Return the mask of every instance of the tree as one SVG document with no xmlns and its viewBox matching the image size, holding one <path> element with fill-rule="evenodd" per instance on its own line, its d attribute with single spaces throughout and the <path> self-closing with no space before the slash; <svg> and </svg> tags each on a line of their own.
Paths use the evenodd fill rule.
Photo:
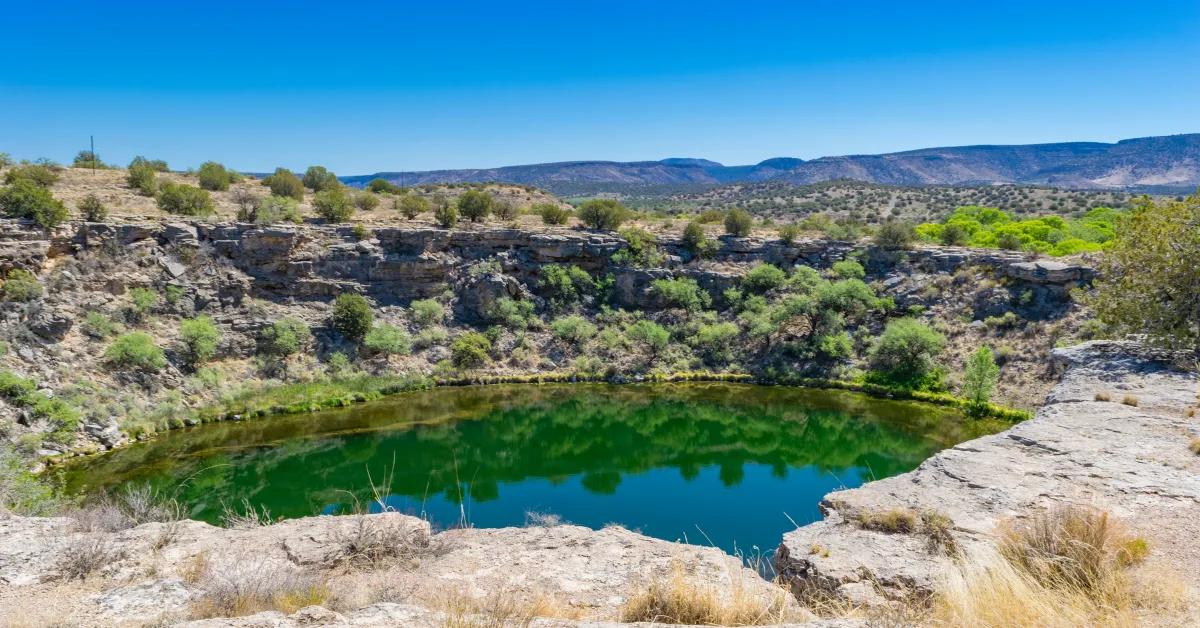
<svg viewBox="0 0 1200 628">
<path fill-rule="evenodd" d="M 190 216 L 206 216 L 214 213 L 214 206 L 209 191 L 185 184 L 178 184 L 167 182 L 161 186 L 156 198 L 157 204 L 160 209 L 169 213 Z"/>
<path fill-rule="evenodd" d="M 936 360 L 945 346 L 945 337 L 916 319 L 904 318 L 889 323 L 870 352 L 870 366 L 880 383 L 912 389 L 935 389 L 940 387 L 940 379 L 936 370 Z"/>
<path fill-rule="evenodd" d="M 699 216 L 696 221 L 702 224 L 713 224 L 722 223 L 724 220 L 724 214 L 719 210 L 713 209 L 709 209 L 702 212 Z"/>
<path fill-rule="evenodd" d="M 298 224 L 302 222 L 298 207 L 298 201 L 289 197 L 270 196 L 258 201 L 247 209 L 244 205 L 238 212 L 238 220 L 260 224 L 275 224 L 281 222 L 287 222 Z M 247 202 L 254 202 L 256 199 L 251 199 Z"/>
<path fill-rule="evenodd" d="M 271 190 L 273 195 L 278 196 L 294 198 L 299 201 L 303 200 L 305 187 L 301 180 L 293 173 L 289 170 L 282 168 L 278 168 L 273 174 L 266 177 L 262 180 L 262 184 L 268 186 Z"/>
<path fill-rule="evenodd" d="M 166 173 L 170 172 L 167 163 L 163 160 L 150 160 L 142 156 L 136 156 L 131 162 L 128 169 L 133 169 L 136 167 L 147 167 L 156 172 Z"/>
<path fill-rule="evenodd" d="M 497 219 L 505 222 L 515 220 L 520 214 L 519 209 L 513 202 L 497 199 L 492 202 L 491 212 Z"/>
<path fill-rule="evenodd" d="M 68 218 L 68 213 L 65 205 L 54 197 L 50 190 L 37 184 L 33 179 L 19 179 L 4 188 L 0 188 L 0 213 L 9 218 L 21 218 L 28 219 L 47 229 L 53 228 Z"/>
<path fill-rule="evenodd" d="M 649 320 L 641 319 L 628 327 L 625 333 L 627 339 L 634 344 L 642 347 L 650 353 L 652 359 L 657 358 L 660 353 L 669 344 L 670 336 L 669 332 L 661 326 Z"/>
<path fill-rule="evenodd" d="M 199 181 L 199 185 L 202 189 L 214 191 L 225 191 L 229 189 L 231 181 L 231 174 L 223 165 L 212 161 L 209 161 L 202 164 L 198 172 Z"/>
<path fill-rule="evenodd" d="M 415 195 L 407 195 L 396 197 L 394 201 L 395 208 L 403 214 L 407 219 L 412 220 L 422 213 L 429 211 L 430 204 L 426 198 Z"/>
<path fill-rule="evenodd" d="M 947 246 L 964 246 L 969 243 L 970 237 L 965 228 L 961 225 L 955 222 L 951 222 L 943 227 L 940 238 L 941 243 Z"/>
<path fill-rule="evenodd" d="M 59 181 L 59 177 L 54 170 L 47 166 L 41 165 L 26 165 L 21 167 L 8 170 L 5 174 L 5 183 L 11 185 L 19 181 L 24 180 L 29 181 L 43 188 L 49 188 Z"/>
<path fill-rule="evenodd" d="M 752 223 L 752 219 L 750 215 L 740 210 L 732 210 L 725 217 L 724 224 L 726 233 L 735 237 L 745 237 L 751 234 Z"/>
<path fill-rule="evenodd" d="M 609 199 L 592 199 L 579 207 L 576 213 L 582 223 L 592 229 L 615 231 L 628 217 L 630 212 L 622 203 Z"/>
<path fill-rule="evenodd" d="M 458 336 L 454 341 L 451 348 L 451 360 L 456 367 L 466 369 L 475 368 L 486 365 L 490 360 L 491 342 L 482 334 L 470 332 Z"/>
<path fill-rule="evenodd" d="M 146 163 L 139 163 L 135 158 L 135 162 L 128 168 L 126 179 L 129 186 L 137 190 L 145 196 L 153 196 L 156 191 L 156 177 L 157 171 Z"/>
<path fill-rule="evenodd" d="M 885 221 L 879 228 L 875 238 L 876 245 L 886 250 L 903 250 L 909 248 L 917 237 L 915 229 L 908 223 L 895 219 Z"/>
<path fill-rule="evenodd" d="M 346 338 L 355 342 L 360 342 L 371 328 L 373 321 L 373 315 L 370 304 L 364 296 L 346 293 L 338 296 L 334 301 L 331 321 L 333 329 Z"/>
<path fill-rule="evenodd" d="M 98 222 L 102 221 L 107 217 L 108 211 L 107 209 L 95 194 L 90 194 L 81 199 L 77 204 L 77 208 L 87 222 Z"/>
<path fill-rule="evenodd" d="M 442 195 L 438 194 L 433 197 L 433 215 L 436 222 L 439 226 L 448 229 L 452 229 L 456 224 L 458 220 L 458 211 L 454 205 L 450 203 Z"/>
<path fill-rule="evenodd" d="M 784 271 L 771 264 L 761 263 L 752 268 L 743 278 L 741 284 L 746 291 L 756 293 L 763 293 L 783 285 L 787 277 Z"/>
<path fill-rule="evenodd" d="M 986 409 L 998 379 L 1000 369 L 996 364 L 992 350 L 986 345 L 978 348 L 968 359 L 965 366 L 962 394 L 968 401 L 968 413 L 979 414 Z"/>
<path fill-rule="evenodd" d="M 310 328 L 304 321 L 294 318 L 285 318 L 280 320 L 263 330 L 260 339 L 260 347 L 263 352 L 272 355 L 283 357 L 297 353 L 306 348 L 313 338 Z"/>
<path fill-rule="evenodd" d="M 785 246 L 792 246 L 799 235 L 800 231 L 799 226 L 793 224 L 782 225 L 778 230 L 778 234 L 781 241 Z"/>
<path fill-rule="evenodd" d="M 180 321 L 179 337 L 182 344 L 181 355 L 186 363 L 193 368 L 210 360 L 216 355 L 221 337 L 220 331 L 210 317 L 202 316 L 193 319 Z"/>
<path fill-rule="evenodd" d="M 392 193 L 392 194 L 397 193 L 398 188 L 386 180 L 381 178 L 372 179 L 367 185 L 366 189 L 377 194 Z"/>
<path fill-rule="evenodd" d="M 1200 255 L 1200 192 L 1181 201 L 1154 201 L 1145 196 L 1119 221 L 1116 236 L 1100 260 L 1094 290 L 1083 296 L 1083 302 L 1094 310 L 1099 319 L 1119 333 L 1145 334 L 1148 343 L 1172 349 L 1200 350 Z"/>
<path fill-rule="evenodd" d="M 697 222 L 694 221 L 687 224 L 682 232 L 681 242 L 685 248 L 695 257 L 705 259 L 713 257 L 717 248 L 717 244 L 714 240 L 707 238 L 704 228 Z"/>
<path fill-rule="evenodd" d="M 706 291 L 702 290 L 694 279 L 685 278 L 677 279 L 663 279 L 653 281 L 651 285 L 651 293 L 661 300 L 668 308 L 681 309 L 690 314 L 703 310 L 711 305 L 711 297 Z"/>
<path fill-rule="evenodd" d="M 304 186 L 316 192 L 334 189 L 341 186 L 334 173 L 330 172 L 325 168 L 321 166 L 310 166 L 303 175 L 301 181 Z"/>
<path fill-rule="evenodd" d="M 474 190 L 470 190 L 461 195 L 458 200 L 458 210 L 461 215 L 472 222 L 479 222 L 485 219 L 490 212 L 493 201 L 492 195 Z"/>
<path fill-rule="evenodd" d="M 328 223 L 339 223 L 347 221 L 354 214 L 355 206 L 342 187 L 322 191 L 314 194 L 312 204 L 316 214 Z"/>
<path fill-rule="evenodd" d="M 166 360 L 163 350 L 155 345 L 153 337 L 143 332 L 132 332 L 117 337 L 114 341 L 105 351 L 104 356 L 106 360 L 118 366 L 135 368 L 147 372 L 157 372 L 166 366 Z"/>
<path fill-rule="evenodd" d="M 840 279 L 861 279 L 865 277 L 865 270 L 861 264 L 853 260 L 843 260 L 832 265 L 831 269 L 834 276 Z"/>
<path fill-rule="evenodd" d="M 359 209 L 365 211 L 370 211 L 376 208 L 380 203 L 378 196 L 371 192 L 363 191 L 355 194 L 353 200 L 354 205 Z"/>
<path fill-rule="evenodd" d="M 549 203 L 538 203 L 531 206 L 531 212 L 541 217 L 543 223 L 549 225 L 566 225 L 570 217 L 570 211 L 562 208 L 555 204 Z"/>
<path fill-rule="evenodd" d="M 73 167 L 78 168 L 88 168 L 105 169 L 109 167 L 100 159 L 99 155 L 89 150 L 80 150 L 77 154 L 73 162 Z"/>
</svg>

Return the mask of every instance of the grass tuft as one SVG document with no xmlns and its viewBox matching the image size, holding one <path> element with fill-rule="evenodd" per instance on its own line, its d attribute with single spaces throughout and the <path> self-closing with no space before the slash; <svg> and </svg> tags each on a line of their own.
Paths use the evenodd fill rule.
<svg viewBox="0 0 1200 628">
<path fill-rule="evenodd" d="M 735 576 L 728 589 L 724 591 L 699 583 L 688 575 L 682 564 L 676 561 L 668 575 L 652 577 L 647 585 L 631 595 L 621 610 L 621 621 L 666 624 L 733 626 L 771 625 L 785 621 L 788 615 L 787 604 L 790 593 L 781 588 L 773 595 L 766 595 L 747 586 Z"/>
<path fill-rule="evenodd" d="M 1131 394 L 1125 394 L 1120 402 L 1124 405 L 1135 407 L 1138 407 L 1140 403 L 1139 397 Z"/>
<path fill-rule="evenodd" d="M 1110 393 L 1097 391 L 1094 395 L 1094 400 L 1098 402 L 1111 402 L 1112 396 Z"/>
</svg>

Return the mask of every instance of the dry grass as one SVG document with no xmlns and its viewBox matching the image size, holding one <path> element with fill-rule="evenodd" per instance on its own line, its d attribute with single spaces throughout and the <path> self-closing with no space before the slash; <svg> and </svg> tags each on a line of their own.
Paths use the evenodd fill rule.
<svg viewBox="0 0 1200 628">
<path fill-rule="evenodd" d="M 73 541 L 64 553 L 58 565 L 58 569 L 64 578 L 68 580 L 75 579 L 84 580 L 104 567 L 124 557 L 122 552 L 113 547 L 107 536 L 100 534 L 88 534 Z"/>
<path fill-rule="evenodd" d="M 1192 452 L 1200 456 L 1200 437 L 1190 437 L 1190 442 L 1189 447 Z"/>
<path fill-rule="evenodd" d="M 899 508 L 892 508 L 884 510 L 858 510 L 852 516 L 852 520 L 864 529 L 872 530 L 890 533 L 912 533 L 917 531 L 920 523 L 919 515 L 914 510 Z"/>
<path fill-rule="evenodd" d="M 331 566 L 378 569 L 388 566 L 418 567 L 420 559 L 440 551 L 439 545 L 425 528 L 410 528 L 402 522 L 390 517 L 357 514 L 346 516 L 353 518 L 353 524 L 335 531 L 332 539 L 337 545 L 336 551 L 330 558 Z"/>
<path fill-rule="evenodd" d="M 441 601 L 441 609 L 446 614 L 442 626 L 446 628 L 526 628 L 537 618 L 576 620 L 581 619 L 583 614 L 580 609 L 563 605 L 553 597 L 537 594 L 532 599 L 526 598 L 511 590 L 500 590 L 483 599 L 474 598 L 456 589 L 448 589 Z"/>
<path fill-rule="evenodd" d="M 1125 394 L 1120 402 L 1124 405 L 1135 407 L 1138 407 L 1140 403 L 1140 400 L 1138 396 L 1129 394 Z"/>
<path fill-rule="evenodd" d="M 191 614 L 194 619 L 243 616 L 271 610 L 289 614 L 307 606 L 325 604 L 330 597 L 330 590 L 324 579 L 286 564 L 267 561 L 259 557 L 246 556 L 217 563 L 206 560 L 200 567 L 204 572 L 194 576 L 205 595 L 192 604 Z"/>
<path fill-rule="evenodd" d="M 275 522 L 271 517 L 268 509 L 265 505 L 260 510 L 251 503 L 248 498 L 243 498 L 241 510 L 223 503 L 221 521 L 223 527 L 230 529 L 248 529 L 270 525 Z"/>
<path fill-rule="evenodd" d="M 766 595 L 757 587 L 752 587 L 739 576 L 733 576 L 728 589 L 723 591 L 709 585 L 699 583 L 691 576 L 680 562 L 676 561 L 668 575 L 653 577 L 646 586 L 635 591 L 621 609 L 621 621 L 724 626 L 743 626 L 770 625 L 782 622 L 789 618 L 788 602 L 791 594 L 780 587 L 775 594 Z"/>
<path fill-rule="evenodd" d="M 1094 395 L 1094 400 L 1098 402 L 1111 402 L 1112 396 L 1110 393 L 1097 391 Z"/>
</svg>

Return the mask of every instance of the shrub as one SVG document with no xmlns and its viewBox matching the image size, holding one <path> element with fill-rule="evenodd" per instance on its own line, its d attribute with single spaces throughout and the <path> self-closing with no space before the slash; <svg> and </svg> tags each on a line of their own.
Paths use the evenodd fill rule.
<svg viewBox="0 0 1200 628">
<path fill-rule="evenodd" d="M 118 325 L 108 318 L 109 317 L 100 312 L 92 310 L 87 312 L 84 325 L 84 330 L 87 335 L 96 338 L 106 338 L 114 333 L 118 331 Z"/>
<path fill-rule="evenodd" d="M 880 300 L 876 298 L 874 291 L 862 281 L 857 279 L 849 279 L 830 284 L 823 284 L 818 287 L 815 294 L 819 308 L 849 316 L 858 316 L 880 305 Z"/>
<path fill-rule="evenodd" d="M 1138 407 L 1140 403 L 1140 399 L 1137 395 L 1127 394 L 1122 397 L 1121 404 L 1134 407 Z"/>
<path fill-rule="evenodd" d="M 142 156 L 136 156 L 131 162 L 128 169 L 132 169 L 136 167 L 147 167 L 156 172 L 168 173 L 170 170 L 167 164 L 164 160 L 150 160 Z"/>
<path fill-rule="evenodd" d="M 302 185 L 316 192 L 330 190 L 341 186 L 334 173 L 330 172 L 325 168 L 321 166 L 310 166 L 306 171 L 301 179 Z"/>
<path fill-rule="evenodd" d="M 444 328 L 438 327 L 423 329 L 416 337 L 414 341 L 414 346 L 419 349 L 427 348 L 432 346 L 444 344 L 449 336 Z"/>
<path fill-rule="evenodd" d="M 354 205 L 359 209 L 365 211 L 370 211 L 379 206 L 380 202 L 379 198 L 373 193 L 364 191 L 355 194 L 353 198 Z"/>
<path fill-rule="evenodd" d="M 159 209 L 174 214 L 203 217 L 212 214 L 214 210 L 214 204 L 208 191 L 193 186 L 168 182 L 161 185 L 156 199 Z"/>
<path fill-rule="evenodd" d="M 6 301 L 27 302 L 36 299 L 43 294 L 43 286 L 32 273 L 19 269 L 10 269 L 6 279 L 0 289 L 0 294 Z"/>
<path fill-rule="evenodd" d="M 367 184 L 366 189 L 377 194 L 391 193 L 395 193 L 398 188 L 383 178 L 374 178 Z"/>
<path fill-rule="evenodd" d="M 698 346 L 705 354 L 709 362 L 715 364 L 725 364 L 732 360 L 733 354 L 733 343 L 740 330 L 734 323 L 725 322 L 714 325 L 706 325 L 701 327 L 696 336 L 696 342 Z"/>
<path fill-rule="evenodd" d="M 743 278 L 741 284 L 742 288 L 748 292 L 761 293 L 778 288 L 783 285 L 787 277 L 784 271 L 770 264 L 764 264 L 755 265 Z"/>
<path fill-rule="evenodd" d="M 409 355 L 412 351 L 412 342 L 410 336 L 403 330 L 390 324 L 382 324 L 371 329 L 364 338 L 363 343 L 369 350 L 387 355 Z"/>
<path fill-rule="evenodd" d="M 339 223 L 347 221 L 354 214 L 355 206 L 342 188 L 334 188 L 315 193 L 313 197 L 312 204 L 317 215 L 327 222 L 332 223 Z"/>
<path fill-rule="evenodd" d="M 707 238 L 703 227 L 697 222 L 692 222 L 687 224 L 683 231 L 681 241 L 684 247 L 695 257 L 705 259 L 713 257 L 717 248 L 717 244 L 714 240 Z"/>
<path fill-rule="evenodd" d="M 585 295 L 594 294 L 597 288 L 596 283 L 587 272 L 576 266 L 561 266 L 552 264 L 542 268 L 543 275 L 537 285 L 539 290 L 548 301 L 551 309 L 556 311 L 578 302 Z"/>
<path fill-rule="evenodd" d="M 795 224 L 782 225 L 778 230 L 778 234 L 782 243 L 788 246 L 793 245 L 798 237 L 801 229 Z"/>
<path fill-rule="evenodd" d="M 43 516 L 50 515 L 61 509 L 65 504 L 55 496 L 51 486 L 48 482 L 29 471 L 23 458 L 6 442 L 0 445 L 0 512 L 6 512 L 24 516 Z"/>
<path fill-rule="evenodd" d="M 565 225 L 569 221 L 570 215 L 570 211 L 562 208 L 555 204 L 549 203 L 539 203 L 531 206 L 531 212 L 541 217 L 543 223 L 549 225 Z"/>
<path fill-rule="evenodd" d="M 82 150 L 78 152 L 73 161 L 72 167 L 77 168 L 85 168 L 106 169 L 110 167 L 102 161 L 99 155 L 89 150 Z"/>
<path fill-rule="evenodd" d="M 373 321 L 373 315 L 370 304 L 364 296 L 346 293 L 338 296 L 334 301 L 331 319 L 333 329 L 347 339 L 357 342 L 361 341 L 371 328 Z"/>
<path fill-rule="evenodd" d="M 194 368 L 199 365 L 209 361 L 216 355 L 221 337 L 221 333 L 211 318 L 207 316 L 201 316 L 193 319 L 181 321 L 179 335 L 183 348 L 181 355 L 186 364 Z"/>
<path fill-rule="evenodd" d="M 117 337 L 104 353 L 105 359 L 117 366 L 135 368 L 148 372 L 158 372 L 167 365 L 163 350 L 155 345 L 153 337 L 146 333 L 140 332 L 132 332 Z"/>
<path fill-rule="evenodd" d="M 49 167 L 42 165 L 26 165 L 21 167 L 8 170 L 5 174 L 5 183 L 11 185 L 15 184 L 20 181 L 28 181 L 39 187 L 48 188 L 58 182 L 59 176 Z"/>
<path fill-rule="evenodd" d="M 940 238 L 941 243 L 948 246 L 965 246 L 969 243 L 970 237 L 966 230 L 958 223 L 953 222 L 946 225 L 941 231 Z"/>
<path fill-rule="evenodd" d="M 132 289 L 130 292 L 131 301 L 133 305 L 133 313 L 135 318 L 142 321 L 149 313 L 153 307 L 159 301 L 159 293 L 146 288 L 138 287 Z"/>
<path fill-rule="evenodd" d="M 945 336 L 914 319 L 906 318 L 890 322 L 870 351 L 870 366 L 886 383 L 912 389 L 935 388 L 937 382 L 930 382 L 930 377 L 935 374 L 936 360 L 945 346 Z"/>
<path fill-rule="evenodd" d="M 299 201 L 303 200 L 305 187 L 301 180 L 293 173 L 289 170 L 282 168 L 278 168 L 273 174 L 266 177 L 262 180 L 262 184 L 271 188 L 272 195 L 293 198 Z"/>
<path fill-rule="evenodd" d="M 506 297 L 502 297 L 494 302 L 487 313 L 488 317 L 493 320 L 501 323 L 507 328 L 516 330 L 525 329 L 529 326 L 534 316 L 534 305 L 531 301 L 521 300 L 516 300 Z"/>
<path fill-rule="evenodd" d="M 714 209 L 709 209 L 702 212 L 695 221 L 701 224 L 713 224 L 722 223 L 725 216 L 721 211 Z"/>
<path fill-rule="evenodd" d="M 108 213 L 107 209 L 95 194 L 89 194 L 79 201 L 77 208 L 86 221 L 91 222 L 98 222 L 102 221 L 107 217 Z"/>
<path fill-rule="evenodd" d="M 248 211 L 244 212 L 240 209 L 238 215 L 238 220 L 260 224 L 275 224 L 281 222 L 287 222 L 297 224 L 302 223 L 302 218 L 299 212 L 298 201 L 290 197 L 270 196 L 259 201 Z"/>
<path fill-rule="evenodd" d="M 901 250 L 909 248 L 917 237 L 916 230 L 908 223 L 898 220 L 886 220 L 879 228 L 875 238 L 876 245 L 886 250 Z"/>
<path fill-rule="evenodd" d="M 745 237 L 751 234 L 752 222 L 750 215 L 740 210 L 732 210 L 725 217 L 724 224 L 726 233 L 735 237 Z"/>
<path fill-rule="evenodd" d="M 495 199 L 492 204 L 491 212 L 497 219 L 506 222 L 514 220 L 520 215 L 520 210 L 517 205 L 509 201 Z"/>
<path fill-rule="evenodd" d="M 650 292 L 665 303 L 668 308 L 682 309 L 691 314 L 711 306 L 711 298 L 709 294 L 700 288 L 694 279 L 684 278 L 652 281 Z"/>
<path fill-rule="evenodd" d="M 582 223 L 589 228 L 612 231 L 617 229 L 629 216 L 629 210 L 622 204 L 616 201 L 608 199 L 594 199 L 587 202 L 578 208 L 577 215 Z"/>
<path fill-rule="evenodd" d="M 491 342 L 482 334 L 470 332 L 458 336 L 454 341 L 451 348 L 451 360 L 456 367 L 465 369 L 476 368 L 486 365 L 490 360 Z"/>
<path fill-rule="evenodd" d="M 225 191 L 229 189 L 231 180 L 230 172 L 221 164 L 210 161 L 202 164 L 198 174 L 200 187 L 206 190 L 219 191 Z"/>
<path fill-rule="evenodd" d="M 430 206 L 429 202 L 426 198 L 415 195 L 406 195 L 401 197 L 397 197 L 394 201 L 395 208 L 410 220 L 414 219 L 419 215 L 428 211 Z"/>
<path fill-rule="evenodd" d="M 126 176 L 126 180 L 129 186 L 137 190 L 142 194 L 146 196 L 154 196 L 157 188 L 156 183 L 156 177 L 157 171 L 148 164 L 141 164 L 135 163 L 130 165 Z"/>
<path fill-rule="evenodd" d="M 650 232 L 637 227 L 620 230 L 620 234 L 627 244 L 627 248 L 617 251 L 612 258 L 613 264 L 639 267 L 651 267 L 663 265 L 664 257 L 657 249 L 657 238 Z"/>
<path fill-rule="evenodd" d="M 669 332 L 661 326 L 651 321 L 642 319 L 629 326 L 625 332 L 626 339 L 631 343 L 641 347 L 650 353 L 651 357 L 655 358 L 668 346 L 670 338 Z"/>
<path fill-rule="evenodd" d="M 844 260 L 833 264 L 831 269 L 834 276 L 840 279 L 861 279 L 865 277 L 865 270 L 862 265 L 855 261 L 851 260 Z"/>
<path fill-rule="evenodd" d="M 490 194 L 473 190 L 469 190 L 460 196 L 457 201 L 459 213 L 465 218 L 473 222 L 479 222 L 485 219 L 489 213 L 493 202 L 493 198 Z"/>
<path fill-rule="evenodd" d="M 596 326 L 580 315 L 573 315 L 567 317 L 554 320 L 551 324 L 552 331 L 555 338 L 578 345 L 595 336 L 598 330 Z"/>
<path fill-rule="evenodd" d="M 433 209 L 433 215 L 435 220 L 438 225 L 446 229 L 452 229 L 456 224 L 458 220 L 458 211 L 456 207 L 448 202 L 445 198 L 439 194 L 434 196 L 431 202 Z"/>
<path fill-rule="evenodd" d="M 280 320 L 263 330 L 260 339 L 260 346 L 263 352 L 272 355 L 283 357 L 297 353 L 305 349 L 312 340 L 312 334 L 309 327 L 304 321 L 294 318 L 285 318 Z"/>
<path fill-rule="evenodd" d="M 29 179 L 18 179 L 6 188 L 0 188 L 0 213 L 9 218 L 22 218 L 31 220 L 44 228 L 52 228 L 68 218 L 68 211 L 62 202 L 54 198 L 50 190 Z"/>
<path fill-rule="evenodd" d="M 433 299 L 425 299 L 423 300 L 416 300 L 411 303 L 412 317 L 414 323 L 423 328 L 439 325 L 445 320 L 445 311 L 442 305 Z"/>
<path fill-rule="evenodd" d="M 989 346 L 980 346 L 968 359 L 965 366 L 962 393 L 968 402 L 968 411 L 974 414 L 980 414 L 986 409 L 998 379 L 999 369 Z"/>
</svg>

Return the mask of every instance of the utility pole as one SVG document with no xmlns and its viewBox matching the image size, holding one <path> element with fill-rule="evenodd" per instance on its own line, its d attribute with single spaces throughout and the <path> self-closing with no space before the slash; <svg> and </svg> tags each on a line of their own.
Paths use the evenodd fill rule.
<svg viewBox="0 0 1200 628">
<path fill-rule="evenodd" d="M 93 175 L 95 175 L 96 167 L 96 154 L 94 148 L 94 136 L 90 136 L 90 141 L 91 159 Z"/>
</svg>

